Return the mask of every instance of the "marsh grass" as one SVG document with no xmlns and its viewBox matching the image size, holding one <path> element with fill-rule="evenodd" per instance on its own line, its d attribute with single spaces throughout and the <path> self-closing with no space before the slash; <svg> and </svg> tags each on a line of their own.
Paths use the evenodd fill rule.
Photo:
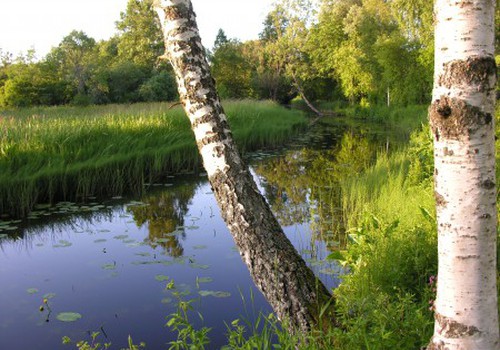
<svg viewBox="0 0 500 350">
<path fill-rule="evenodd" d="M 25 216 L 36 203 L 60 200 L 80 200 L 92 196 L 119 195 L 129 192 L 140 192 L 144 184 L 153 182 L 162 176 L 198 170 L 200 161 L 188 120 L 180 107 L 170 109 L 167 104 L 150 103 L 146 104 L 79 107 L 50 107 L 0 111 L 0 214 L 9 214 L 15 216 Z M 297 130 L 305 125 L 306 121 L 300 112 L 287 110 L 271 102 L 231 101 L 225 104 L 235 139 L 242 151 L 249 151 L 257 148 L 279 146 Z"/>
</svg>

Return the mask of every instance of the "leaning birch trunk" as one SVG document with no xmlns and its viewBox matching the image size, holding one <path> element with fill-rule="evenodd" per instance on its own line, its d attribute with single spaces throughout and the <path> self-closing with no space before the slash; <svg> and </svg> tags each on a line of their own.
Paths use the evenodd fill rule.
<svg viewBox="0 0 500 350">
<path fill-rule="evenodd" d="M 153 4 L 162 24 L 167 54 L 175 72 L 181 101 L 190 120 L 203 162 L 223 217 L 248 268 L 256 284 L 270 303 L 279 318 L 288 322 L 293 330 L 306 332 L 319 322 L 320 308 L 330 301 L 331 295 L 321 282 L 317 279 L 285 235 L 255 183 L 247 167 L 243 162 L 235 146 L 228 123 L 215 88 L 198 31 L 194 11 L 190 0 L 158 0 Z"/>
<path fill-rule="evenodd" d="M 436 21 L 435 49 L 436 55 L 433 100 L 429 113 L 434 139 L 435 169 L 435 191 L 438 227 L 438 250 L 439 258 L 437 296 L 435 303 L 435 323 L 434 334 L 428 349 L 479 349 L 490 350 L 499 349 L 499 326 L 498 322 L 496 249 L 497 223 L 495 169 L 495 97 L 496 67 L 494 57 L 494 24 L 495 0 L 437 0 L 435 4 Z"/>
</svg>

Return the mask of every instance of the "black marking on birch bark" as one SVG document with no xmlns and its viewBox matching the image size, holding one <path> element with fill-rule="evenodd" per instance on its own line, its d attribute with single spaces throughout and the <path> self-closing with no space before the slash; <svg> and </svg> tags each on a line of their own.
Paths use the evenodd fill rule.
<svg viewBox="0 0 500 350">
<path fill-rule="evenodd" d="M 454 151 L 449 149 L 447 148 L 449 147 L 445 147 L 444 146 L 443 151 L 444 156 L 452 156 L 454 155 Z"/>
<path fill-rule="evenodd" d="M 214 116 L 210 114 L 212 113 L 209 113 L 205 115 L 196 119 L 193 123 L 192 121 L 192 127 L 195 128 L 199 126 L 201 124 L 207 123 L 213 121 Z"/>
<path fill-rule="evenodd" d="M 433 102 L 429 110 L 429 114 L 432 130 L 437 140 L 441 138 L 459 140 L 469 137 L 482 127 L 488 125 L 492 126 L 492 115 L 483 112 L 477 107 L 471 105 L 460 99 L 441 96 L 441 98 Z"/>
<path fill-rule="evenodd" d="M 227 139 L 227 137 L 225 134 L 221 133 L 219 133 L 209 136 L 207 136 L 197 142 L 198 148 L 200 149 L 204 146 L 213 143 L 218 143 L 223 141 Z"/>
<path fill-rule="evenodd" d="M 436 191 L 434 192 L 436 203 L 436 205 L 439 206 L 443 207 L 447 205 L 448 203 L 443 196 Z"/>
<path fill-rule="evenodd" d="M 435 319 L 439 328 L 438 333 L 447 338 L 456 338 L 471 337 L 482 332 L 476 327 L 467 325 L 457 322 L 452 319 L 442 315 L 438 313 L 435 314 Z"/>
<path fill-rule="evenodd" d="M 475 57 L 470 57 L 466 60 L 455 60 L 444 64 L 443 73 L 438 78 L 438 84 L 449 89 L 453 86 L 467 85 L 468 86 L 477 86 L 479 92 L 487 91 L 493 88 L 490 77 L 496 76 L 496 63 L 494 57 L 484 56 L 473 56 Z"/>
<path fill-rule="evenodd" d="M 484 189 L 489 190 L 494 189 L 496 185 L 495 182 L 490 179 L 484 180 L 486 181 L 481 182 L 480 187 Z"/>
<path fill-rule="evenodd" d="M 466 256 L 457 256 L 456 258 L 459 260 L 477 259 L 481 258 L 480 257 L 479 255 L 468 255 Z"/>
</svg>

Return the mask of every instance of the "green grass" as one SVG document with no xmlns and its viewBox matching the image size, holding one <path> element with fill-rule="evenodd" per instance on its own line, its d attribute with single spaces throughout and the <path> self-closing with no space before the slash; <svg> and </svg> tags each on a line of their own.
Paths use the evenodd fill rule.
<svg viewBox="0 0 500 350">
<path fill-rule="evenodd" d="M 78 200 L 91 196 L 118 195 L 128 192 L 140 192 L 143 185 L 165 175 L 196 170 L 200 164 L 198 154 L 188 120 L 180 107 L 170 109 L 167 104 L 152 103 L 146 104 L 79 107 L 50 107 L 0 111 L 0 214 L 7 213 L 16 216 L 25 216 L 36 203 L 60 200 Z M 280 145 L 299 128 L 305 126 L 306 120 L 300 112 L 287 110 L 271 102 L 229 101 L 225 106 L 236 141 L 243 151 Z"/>
</svg>

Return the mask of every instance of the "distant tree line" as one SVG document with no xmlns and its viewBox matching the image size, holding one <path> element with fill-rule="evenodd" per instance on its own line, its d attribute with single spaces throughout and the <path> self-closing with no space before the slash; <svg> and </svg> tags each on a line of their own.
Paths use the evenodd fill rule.
<svg viewBox="0 0 500 350">
<path fill-rule="evenodd" d="M 422 0 L 277 0 L 265 20 L 259 39 L 243 42 L 229 38 L 221 28 L 209 55 L 212 71 L 222 98 L 242 98 L 271 99 L 286 104 L 299 95 L 306 100 L 342 100 L 364 105 L 377 104 L 394 104 L 401 105 L 430 102 L 433 65 L 433 26 L 432 1 Z M 116 24 L 118 34 L 108 40 L 97 42 L 80 31 L 72 31 L 44 59 L 36 60 L 34 51 L 13 59 L 12 54 L 0 52 L 0 107 L 40 105 L 128 103 L 146 101 L 169 101 L 177 99 L 175 80 L 168 62 L 158 59 L 164 52 L 162 36 L 159 22 L 151 7 L 152 0 L 129 0 L 126 10 Z"/>
</svg>

